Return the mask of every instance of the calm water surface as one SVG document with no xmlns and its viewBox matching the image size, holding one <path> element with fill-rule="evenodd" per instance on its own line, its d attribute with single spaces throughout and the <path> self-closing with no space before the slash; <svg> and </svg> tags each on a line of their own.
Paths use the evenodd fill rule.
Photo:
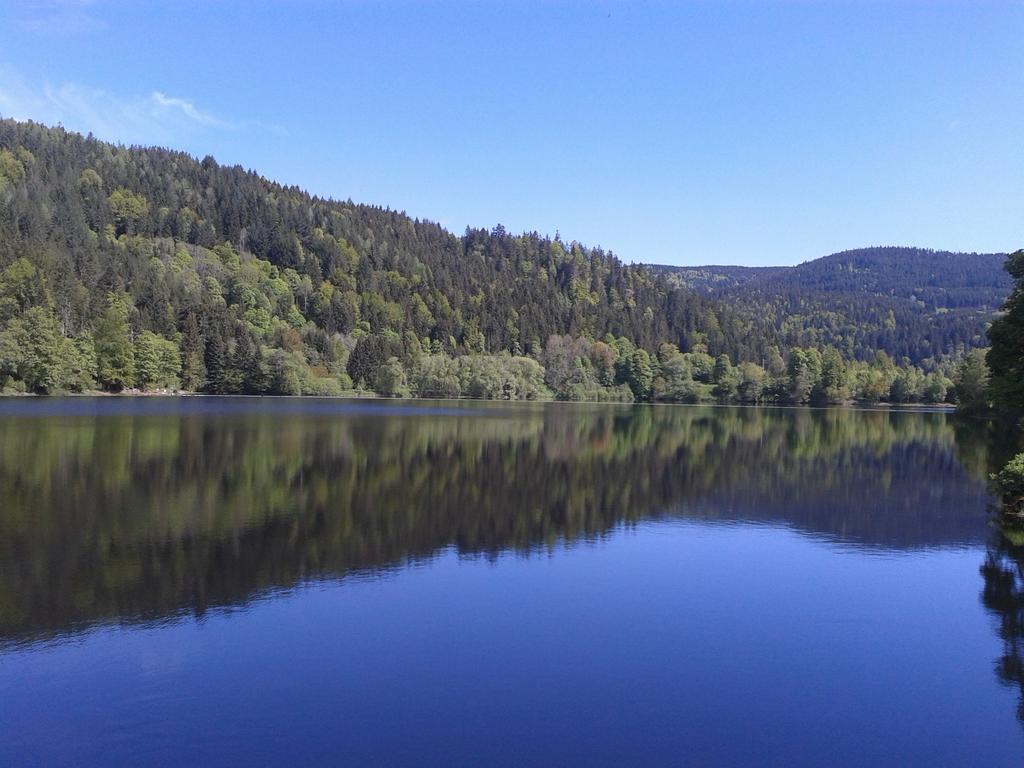
<svg viewBox="0 0 1024 768">
<path fill-rule="evenodd" d="M 785 765 L 1021 765 L 1024 757 L 1021 705 L 1024 551 L 993 528 L 984 480 L 993 452 L 980 428 L 937 413 L 682 407 L 442 404 L 228 398 L 0 400 L 0 765 Z"/>
</svg>

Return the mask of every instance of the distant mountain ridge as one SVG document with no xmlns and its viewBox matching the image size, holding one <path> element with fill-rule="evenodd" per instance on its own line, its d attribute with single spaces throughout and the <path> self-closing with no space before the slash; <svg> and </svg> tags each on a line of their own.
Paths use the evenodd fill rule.
<svg viewBox="0 0 1024 768">
<path fill-rule="evenodd" d="M 1013 282 L 1003 269 L 1006 253 L 969 253 L 896 246 L 886 246 L 847 250 L 791 266 L 748 267 L 719 265 L 684 266 L 650 265 L 656 273 L 674 276 L 687 286 L 716 295 L 728 295 L 739 289 L 753 289 L 765 292 L 792 289 L 838 293 L 866 293 L 921 301 L 930 308 L 946 307 L 998 308 L 1008 294 Z"/>
<path fill-rule="evenodd" d="M 985 329 L 1009 293 L 1013 282 L 1003 268 L 1005 253 L 961 253 L 910 247 L 887 246 L 848 250 L 792 266 L 753 267 L 649 265 L 654 274 L 668 278 L 680 286 L 733 307 L 744 318 L 771 326 L 784 346 L 834 345 L 850 357 L 868 359 L 878 348 L 917 363 L 970 347 L 986 345 Z"/>
</svg>

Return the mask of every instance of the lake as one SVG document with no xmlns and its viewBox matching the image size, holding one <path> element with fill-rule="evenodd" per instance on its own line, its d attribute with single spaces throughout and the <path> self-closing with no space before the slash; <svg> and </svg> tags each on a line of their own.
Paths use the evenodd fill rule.
<svg viewBox="0 0 1024 768">
<path fill-rule="evenodd" d="M 940 412 L 225 398 L 132 398 L 0 399 L 0 765 L 780 765 L 1020 765 L 1023 759 L 1024 550 L 994 527 L 985 481 L 993 451 L 985 429 Z"/>
</svg>

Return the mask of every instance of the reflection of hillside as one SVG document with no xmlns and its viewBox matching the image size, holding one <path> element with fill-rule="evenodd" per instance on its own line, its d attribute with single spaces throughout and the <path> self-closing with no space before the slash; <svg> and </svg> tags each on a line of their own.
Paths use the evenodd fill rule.
<svg viewBox="0 0 1024 768">
<path fill-rule="evenodd" d="M 159 616 L 245 600 L 254 593 L 312 578 L 386 566 L 452 546 L 469 553 L 519 550 L 603 534 L 616 525 L 660 516 L 779 521 L 813 533 L 871 545 L 910 547 L 979 541 L 984 534 L 982 484 L 966 479 L 955 458 L 954 434 L 946 415 L 843 411 L 569 406 L 464 409 L 388 417 L 372 406 L 343 418 L 291 405 L 212 416 L 193 404 L 184 416 L 95 416 L 4 419 L 0 446 L 0 636 L 45 634 L 103 619 Z"/>
</svg>

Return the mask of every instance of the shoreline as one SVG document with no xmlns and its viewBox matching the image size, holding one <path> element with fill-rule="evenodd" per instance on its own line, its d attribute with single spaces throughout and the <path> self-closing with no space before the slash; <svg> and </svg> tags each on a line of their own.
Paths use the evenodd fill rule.
<svg viewBox="0 0 1024 768">
<path fill-rule="evenodd" d="M 757 403 L 728 403 L 714 402 L 640 401 L 628 402 L 595 400 L 521 399 L 508 400 L 504 399 L 463 397 L 452 398 L 440 397 L 412 397 L 395 398 L 382 396 L 372 392 L 361 393 L 353 392 L 340 395 L 287 395 L 244 393 L 206 393 L 183 390 L 124 390 L 120 392 L 97 391 L 42 394 L 15 392 L 0 392 L 0 400 L 5 399 L 116 398 L 248 398 L 334 400 L 376 400 L 388 402 L 423 402 L 528 403 L 532 404 L 551 403 L 589 405 L 686 407 L 773 408 L 811 410 L 845 409 L 865 411 L 910 411 L 954 414 L 958 411 L 956 405 L 947 403 L 929 403 L 911 402 L 905 403 L 845 401 L 841 403 L 808 403 L 804 404 L 769 402 Z"/>
</svg>

